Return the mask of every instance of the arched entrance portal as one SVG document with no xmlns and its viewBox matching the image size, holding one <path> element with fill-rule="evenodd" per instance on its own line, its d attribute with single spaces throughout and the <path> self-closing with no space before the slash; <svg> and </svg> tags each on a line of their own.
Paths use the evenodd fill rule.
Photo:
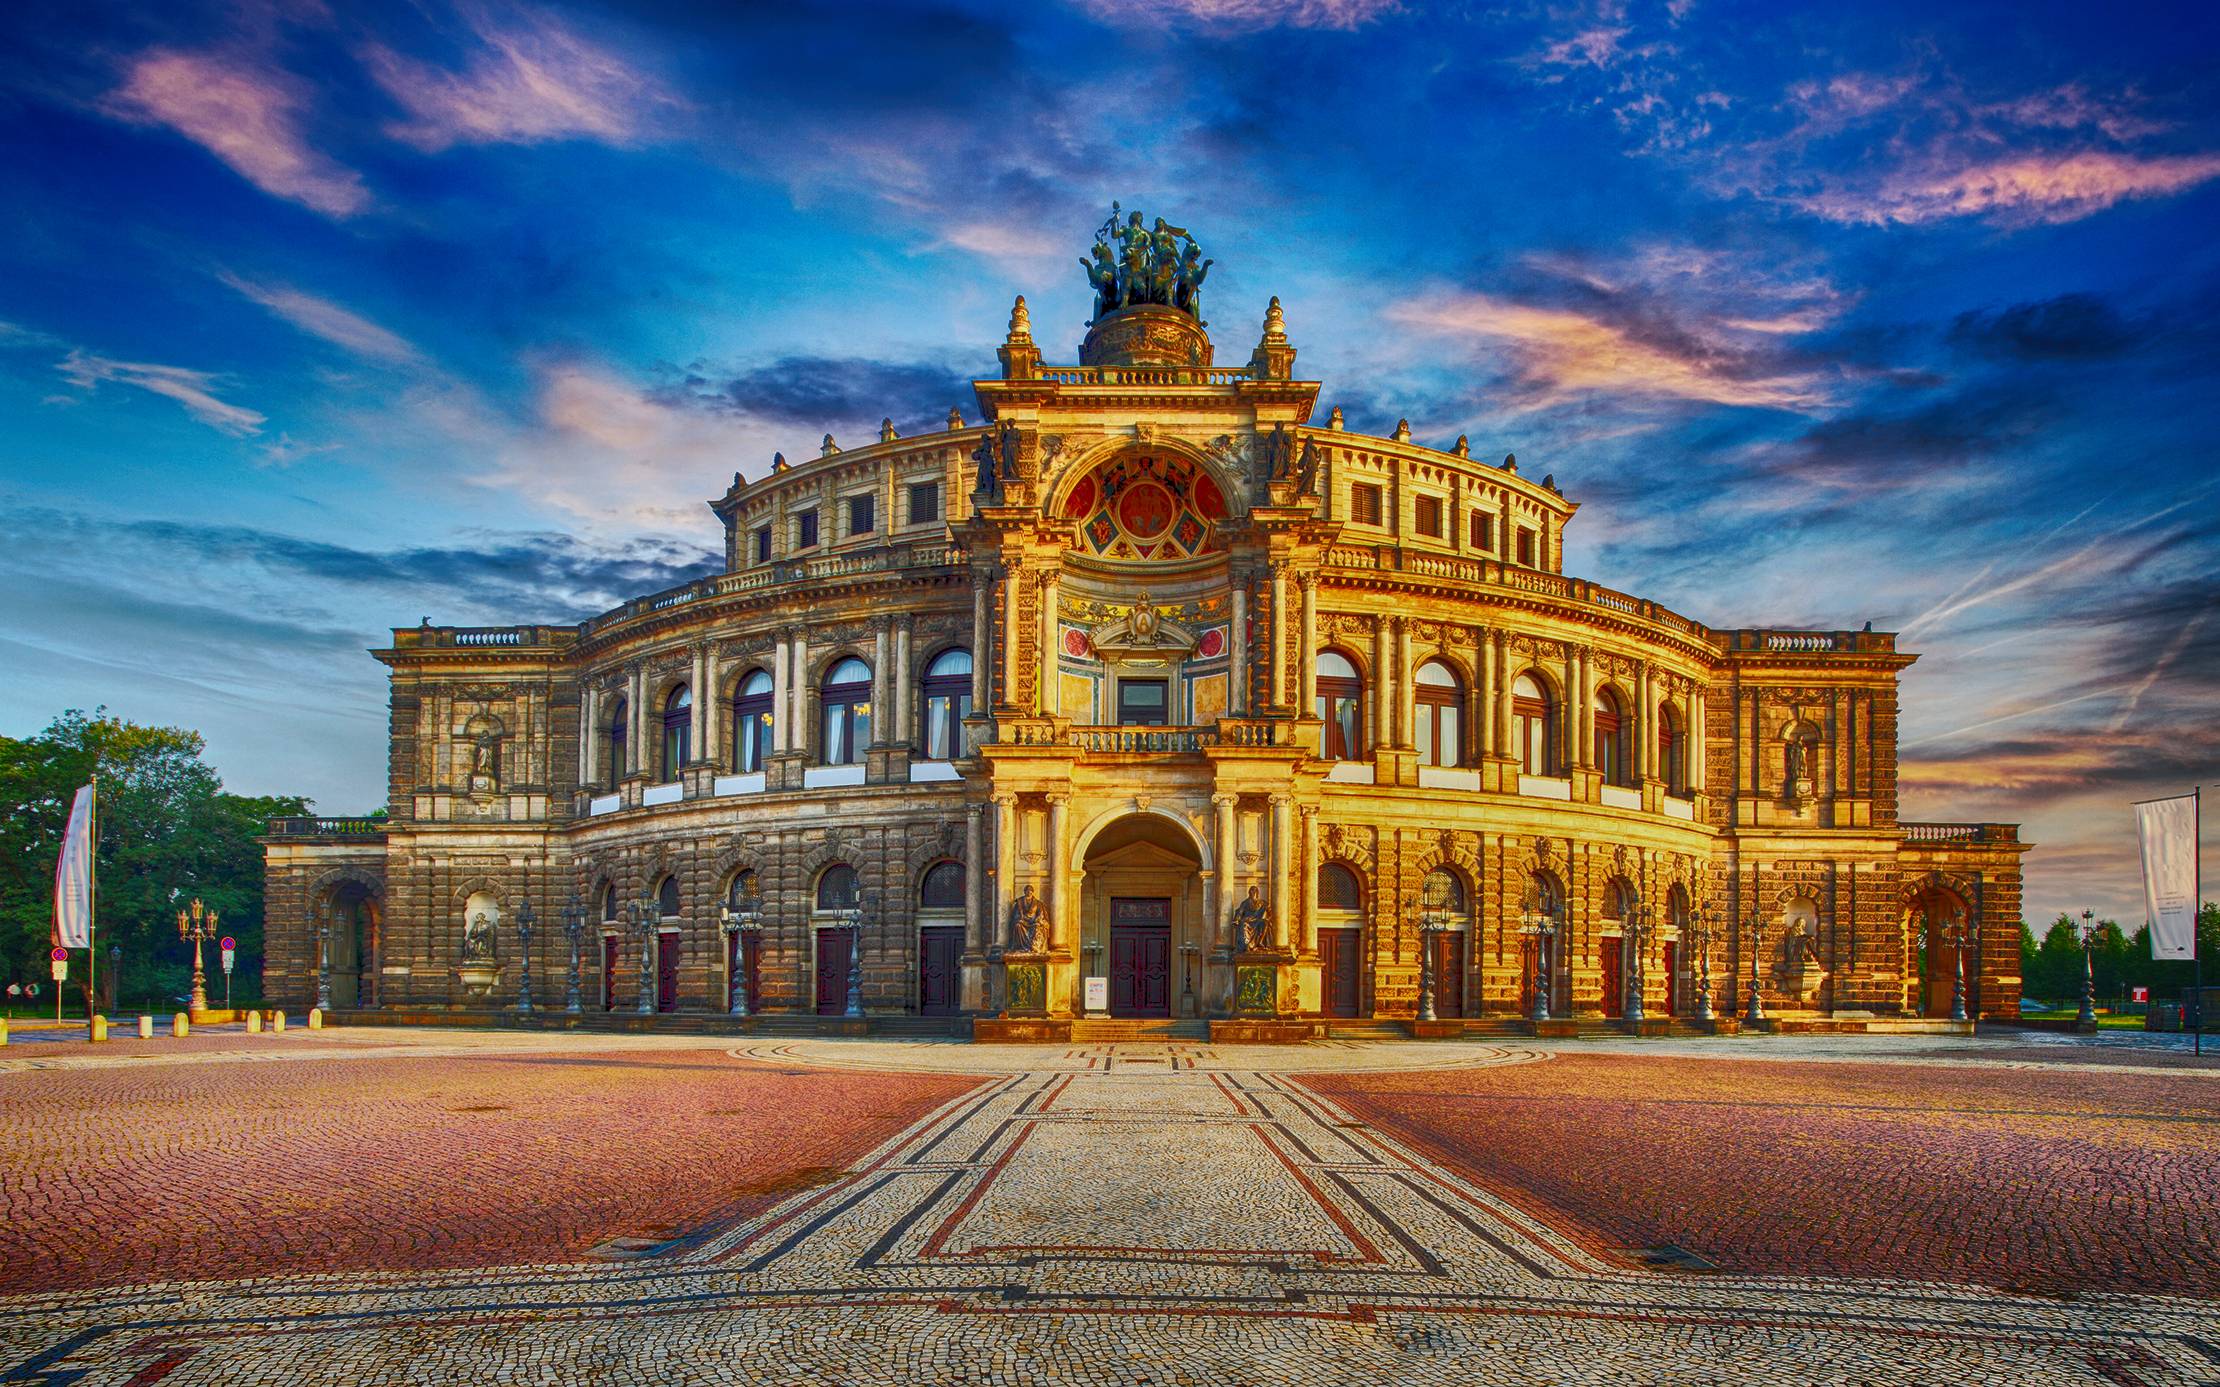
<svg viewBox="0 0 2220 1387">
<path fill-rule="evenodd" d="M 1080 901 L 1082 961 L 1089 976 L 1106 979 L 1110 1015 L 1141 1018 L 1197 1015 L 1200 971 L 1207 926 L 1203 911 L 1199 855 L 1193 840 L 1177 823 L 1159 815 L 1139 813 L 1114 821 L 1094 836 L 1085 853 Z"/>
<path fill-rule="evenodd" d="M 364 884 L 346 881 L 333 889 L 328 908 L 331 931 L 328 948 L 332 1006 L 339 1010 L 376 1007 L 376 949 L 378 900 Z"/>
<path fill-rule="evenodd" d="M 1919 1014 L 1929 1017 L 1950 1016 L 1954 989 L 1960 984 L 1955 950 L 1970 947 L 1972 914 L 1966 902 L 1955 892 L 1940 886 L 1931 886 L 1914 897 L 1907 908 L 1906 928 L 1911 955 L 1911 974 L 1916 990 L 1912 1002 Z M 1975 971 L 1968 956 L 1964 975 L 1965 1003 L 1969 1015 L 1976 1014 Z M 1952 920 L 1964 927 L 1966 933 L 1954 941 Z"/>
</svg>

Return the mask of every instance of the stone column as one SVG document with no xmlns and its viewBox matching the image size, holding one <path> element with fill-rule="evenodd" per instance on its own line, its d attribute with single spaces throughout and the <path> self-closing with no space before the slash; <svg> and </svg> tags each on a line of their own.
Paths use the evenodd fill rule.
<svg viewBox="0 0 2220 1387">
<path fill-rule="evenodd" d="M 1048 799 L 1048 850 L 1049 894 L 1048 909 L 1049 939 L 1042 945 L 1048 949 L 1065 949 L 1071 946 L 1067 898 L 1070 872 L 1066 839 L 1068 794 L 1053 794 Z"/>
<path fill-rule="evenodd" d="M 1041 574 L 1039 624 L 1039 659 L 1037 702 L 1043 716 L 1055 716 L 1058 712 L 1058 700 L 1056 695 L 1058 616 L 1060 596 L 1058 571 L 1051 569 Z"/>
<path fill-rule="evenodd" d="M 1213 899 L 1210 904 L 1212 915 L 1208 936 L 1216 948 L 1238 948 L 1238 941 L 1230 940 L 1227 923 L 1229 913 L 1236 896 L 1235 866 L 1237 855 L 1235 809 L 1237 796 L 1229 794 L 1213 794 L 1212 801 L 1215 812 Z"/>
<path fill-rule="evenodd" d="M 1507 634 L 1499 631 L 1493 634 L 1494 659 L 1496 671 L 1495 692 L 1495 707 L 1490 711 L 1496 725 L 1495 746 L 1500 754 L 1515 755 L 1512 730 L 1514 677 L 1512 672 L 1513 655 Z"/>
<path fill-rule="evenodd" d="M 789 686 L 792 699 L 792 726 L 788 743 L 788 750 L 799 752 L 807 750 L 810 738 L 808 723 L 809 694 L 808 629 L 798 627 L 791 634 L 791 671 Z"/>
<path fill-rule="evenodd" d="M 991 937 L 984 903 L 987 875 L 982 855 L 984 805 L 974 803 L 967 806 L 965 831 L 966 951 L 976 953 L 985 949 Z"/>
<path fill-rule="evenodd" d="M 881 618 L 876 624 L 873 637 L 872 684 L 872 744 L 883 744 L 891 740 L 893 730 L 890 703 L 894 700 L 890 667 L 891 633 L 889 619 Z"/>
<path fill-rule="evenodd" d="M 1317 701 L 1315 675 L 1318 651 L 1318 635 L 1316 601 L 1317 577 L 1306 572 L 1300 579 L 1301 595 L 1301 639 L 1299 651 L 1299 698 L 1298 715 L 1307 717 L 1315 714 Z"/>
<path fill-rule="evenodd" d="M 1395 746 L 1402 747 L 1413 745 L 1413 710 L 1411 692 L 1415 686 L 1411 652 L 1411 635 L 1409 623 L 1404 617 L 1394 617 Z"/>
<path fill-rule="evenodd" d="M 1249 710 L 1249 672 L 1247 578 L 1244 571 L 1236 567 L 1232 572 L 1230 646 L 1231 651 L 1229 700 L 1231 711 L 1237 715 L 1246 715 Z"/>
<path fill-rule="evenodd" d="M 644 662 L 635 666 L 630 673 L 630 693 L 628 707 L 628 734 L 631 765 L 629 769 L 635 773 L 644 770 L 654 759 L 647 742 L 646 694 L 647 686 L 647 672 Z"/>
<path fill-rule="evenodd" d="M 1005 649 L 1002 653 L 1003 686 L 1002 701 L 1015 708 L 1021 686 L 1019 661 L 1022 649 L 1021 632 L 1021 592 L 1026 575 L 1021 568 L 1006 569 L 1004 580 L 1005 615 L 1004 630 Z"/>
<path fill-rule="evenodd" d="M 1288 627 L 1285 593 L 1286 585 L 1285 575 L 1275 569 L 1271 575 L 1270 618 L 1270 639 L 1268 643 L 1271 660 L 1269 687 L 1271 704 L 1275 707 L 1286 707 L 1286 638 Z"/>
<path fill-rule="evenodd" d="M 1271 837 L 1270 849 L 1267 856 L 1272 872 L 1267 892 L 1273 921 L 1273 935 L 1275 947 L 1285 950 L 1290 940 L 1291 876 L 1293 865 L 1293 827 L 1291 819 L 1291 797 L 1275 794 L 1271 799 L 1270 829 Z"/>
<path fill-rule="evenodd" d="M 992 918 L 990 936 L 996 948 L 1006 948 L 1008 944 L 1007 927 L 1010 905 L 1015 895 L 1013 879 L 1016 870 L 1017 852 L 1016 840 L 1019 818 L 1015 798 L 1010 795 L 997 795 L 994 800 L 995 811 L 996 879 L 992 899 Z"/>
<path fill-rule="evenodd" d="M 1302 834 L 1302 852 L 1296 868 L 1299 875 L 1292 895 L 1295 900 L 1309 900 L 1314 892 L 1319 860 L 1318 806 L 1312 805 L 1301 808 Z M 1300 948 L 1307 954 L 1317 953 L 1315 901 L 1312 909 L 1305 912 L 1300 924 Z"/>
<path fill-rule="evenodd" d="M 1690 793 L 1700 793 L 1705 789 L 1706 746 L 1706 694 L 1700 683 L 1691 692 L 1688 725 L 1688 746 L 1686 752 L 1688 771 L 1687 777 Z"/>
<path fill-rule="evenodd" d="M 580 785 L 590 788 L 598 787 L 601 768 L 599 725 L 601 720 L 600 693 L 596 688 L 588 687 L 582 690 L 580 702 L 581 735 L 582 741 L 579 763 Z"/>
<path fill-rule="evenodd" d="M 715 763 L 721 767 L 726 763 L 719 746 L 725 730 L 720 697 L 718 692 L 721 676 L 721 661 L 714 643 L 705 643 L 702 650 L 702 679 L 695 693 L 696 722 L 695 739 L 695 759 Z"/>
<path fill-rule="evenodd" d="M 791 662 L 790 633 L 782 631 L 777 636 L 772 659 L 773 699 L 772 754 L 784 753 L 790 747 L 792 727 L 789 666 Z"/>
<path fill-rule="evenodd" d="M 912 617 L 904 613 L 895 626 L 895 651 L 893 728 L 890 740 L 898 744 L 907 744 L 912 740 L 913 698 Z"/>
<path fill-rule="evenodd" d="M 972 644 L 972 706 L 975 712 L 983 715 L 989 707 L 988 678 L 990 663 L 989 601 L 992 577 L 974 568 L 973 619 Z"/>
<path fill-rule="evenodd" d="M 1571 742 L 1566 759 L 1567 766 L 1586 766 L 1590 764 L 1592 745 L 1589 723 L 1593 695 L 1590 683 L 1589 655 L 1585 649 L 1574 649 L 1568 663 L 1568 702 L 1572 705 L 1565 720 Z"/>
<path fill-rule="evenodd" d="M 1372 690 L 1372 741 L 1374 749 L 1393 744 L 1392 691 L 1389 674 L 1390 660 L 1390 638 L 1388 620 L 1380 619 L 1375 626 Z"/>
<path fill-rule="evenodd" d="M 1496 721 L 1497 653 L 1497 638 L 1494 632 L 1481 630 L 1475 644 L 1476 702 L 1472 719 L 1471 734 L 1478 756 L 1494 755 L 1498 748 Z"/>
</svg>

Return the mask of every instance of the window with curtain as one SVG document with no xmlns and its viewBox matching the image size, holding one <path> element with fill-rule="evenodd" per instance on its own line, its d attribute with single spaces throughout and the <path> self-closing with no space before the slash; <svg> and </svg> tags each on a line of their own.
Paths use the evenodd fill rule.
<svg viewBox="0 0 2220 1387">
<path fill-rule="evenodd" d="M 1596 691 L 1592 710 L 1595 764 L 1605 783 L 1617 786 L 1628 786 L 1632 779 L 1628 753 L 1628 728 L 1623 703 L 1616 691 L 1604 686 Z"/>
<path fill-rule="evenodd" d="M 821 763 L 825 765 L 861 764 L 871 739 L 871 672 L 862 660 L 850 657 L 839 660 L 826 674 L 820 693 L 822 718 Z"/>
<path fill-rule="evenodd" d="M 1463 687 L 1456 673 L 1440 660 L 1430 660 L 1420 666 L 1416 674 L 1414 693 L 1417 748 L 1421 765 L 1456 767 L 1464 764 L 1462 729 Z"/>
<path fill-rule="evenodd" d="M 666 698 L 662 721 L 662 779 L 667 782 L 678 779 L 681 769 L 690 758 L 692 710 L 692 696 L 688 686 L 680 685 L 672 690 Z"/>
<path fill-rule="evenodd" d="M 1363 683 L 1355 664 L 1343 653 L 1329 649 L 1319 652 L 1315 664 L 1316 711 L 1323 724 L 1321 755 L 1330 760 L 1352 760 L 1361 758 L 1364 753 L 1363 724 Z"/>
<path fill-rule="evenodd" d="M 927 667 L 922 683 L 924 718 L 924 754 L 927 760 L 947 761 L 963 755 L 963 719 L 971 714 L 972 660 L 968 649 L 951 649 L 936 655 Z"/>
<path fill-rule="evenodd" d="M 1519 761 L 1523 773 L 1536 776 L 1556 775 L 1558 770 L 1555 733 L 1556 707 L 1548 689 L 1533 674 L 1523 674 L 1515 681 L 1512 692 L 1513 734 L 1513 753 Z"/>
<path fill-rule="evenodd" d="M 859 899 L 859 880 L 856 870 L 848 864 L 836 863 L 826 868 L 818 879 L 815 895 L 816 909 L 821 912 L 836 912 L 845 911 L 855 906 Z"/>
<path fill-rule="evenodd" d="M 748 673 L 737 686 L 733 704 L 734 768 L 737 773 L 761 772 L 773 746 L 773 679 L 767 671 L 759 669 Z"/>
</svg>

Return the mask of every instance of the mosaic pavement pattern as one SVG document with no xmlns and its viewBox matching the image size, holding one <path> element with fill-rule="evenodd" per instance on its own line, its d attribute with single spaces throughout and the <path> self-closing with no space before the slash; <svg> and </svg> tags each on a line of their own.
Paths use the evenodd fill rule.
<svg viewBox="0 0 2220 1387">
<path fill-rule="evenodd" d="M 2220 1378 L 2220 1303 L 2158 1297 L 2021 1298 L 1950 1284 L 1682 1274 L 1608 1259 L 1363 1122 L 1280 1071 L 1454 1061 L 1468 1068 L 1548 1062 L 1548 1051 L 1505 1045 L 1255 1053 L 1198 1045 L 1037 1048 L 1023 1067 L 987 1076 L 827 1183 L 743 1218 L 586 1264 L 462 1272 L 279 1277 L 21 1297 L 0 1301 L 0 1383 L 80 1384 L 515 1381 L 922 1383 L 1853 1382 L 2209 1383 Z M 1005 1056 L 912 1047 L 800 1044 L 738 1046 L 736 1058 L 990 1068 Z"/>
</svg>

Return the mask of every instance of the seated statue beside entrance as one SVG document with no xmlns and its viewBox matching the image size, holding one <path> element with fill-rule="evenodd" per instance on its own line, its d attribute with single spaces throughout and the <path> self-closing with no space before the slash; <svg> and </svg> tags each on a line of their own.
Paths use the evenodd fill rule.
<svg viewBox="0 0 2220 1387">
<path fill-rule="evenodd" d="M 1008 952 L 1026 954 L 1036 952 L 1046 923 L 1045 903 L 1035 894 L 1032 884 L 1028 883 L 1013 903 L 1009 917 L 1009 939 Z"/>
<path fill-rule="evenodd" d="M 1246 952 L 1268 951 L 1274 943 L 1271 917 L 1262 897 L 1260 888 L 1251 886 L 1244 900 L 1236 905 L 1231 920 L 1239 947 Z"/>
</svg>

